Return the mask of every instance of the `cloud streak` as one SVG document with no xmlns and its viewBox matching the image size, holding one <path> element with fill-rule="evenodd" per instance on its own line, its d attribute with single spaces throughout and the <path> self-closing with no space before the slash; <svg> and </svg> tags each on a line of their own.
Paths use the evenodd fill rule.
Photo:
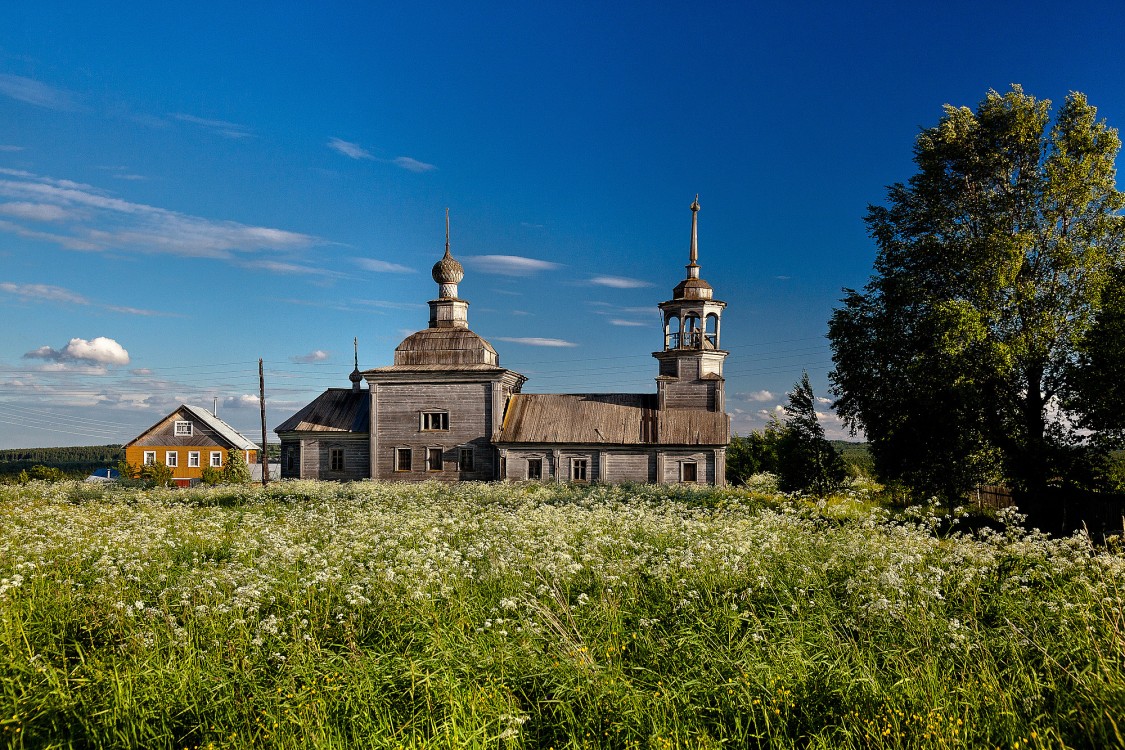
<svg viewBox="0 0 1125 750">
<path fill-rule="evenodd" d="M 625 277 L 601 275 L 590 278 L 590 283 L 592 284 L 619 289 L 627 289 L 649 287 L 653 285 L 651 283 L 641 280 Z"/>
<path fill-rule="evenodd" d="M 0 197 L 10 199 L 7 212 L 26 220 L 52 220 L 59 231 L 44 233 L 11 221 L 0 221 L 0 230 L 30 238 L 51 241 L 69 249 L 91 251 L 120 251 L 232 260 L 241 255 L 271 250 L 297 252 L 325 243 L 320 239 L 306 234 L 230 221 L 214 220 L 120 199 L 88 185 L 36 175 L 18 170 L 0 169 Z"/>
<path fill-rule="evenodd" d="M 354 263 L 365 270 L 381 273 L 416 273 L 415 269 L 403 265 L 375 259 L 363 258 L 354 258 Z"/>
<path fill-rule="evenodd" d="M 539 272 L 559 269 L 563 265 L 556 263 L 522 256 L 506 255 L 481 255 L 479 256 L 465 256 L 461 259 L 467 264 L 484 272 L 510 276 L 528 276 Z"/>
<path fill-rule="evenodd" d="M 10 74 L 0 74 L 0 93 L 16 100 L 37 106 L 58 111 L 72 111 L 78 109 L 73 94 L 63 89 L 50 86 L 34 79 Z"/>
<path fill-rule="evenodd" d="M 254 137 L 249 128 L 240 124 L 221 120 L 205 118 L 183 113 L 175 113 L 170 116 L 178 121 L 198 126 L 226 138 L 238 140 Z"/>
<path fill-rule="evenodd" d="M 399 156 L 391 161 L 394 165 L 411 172 L 420 173 L 433 171 L 437 169 L 435 165 L 420 161 L 410 157 L 404 156 Z"/>
<path fill-rule="evenodd" d="M 303 355 L 295 355 L 290 357 L 290 360 L 295 363 L 314 363 L 328 360 L 331 356 L 329 352 L 318 349 Z"/>
<path fill-rule="evenodd" d="M 360 145 L 333 136 L 326 144 L 328 147 L 345 156 L 357 160 L 373 160 L 374 156 Z"/>
<path fill-rule="evenodd" d="M 575 343 L 564 340 L 552 338 L 526 337 L 498 337 L 497 340 L 506 342 L 531 346 L 544 347 L 553 347 L 562 348 L 579 346 Z"/>
<path fill-rule="evenodd" d="M 95 302 L 76 292 L 62 287 L 43 284 L 19 284 L 11 282 L 0 282 L 0 292 L 16 296 L 26 301 L 49 302 L 98 307 L 114 312 L 131 315 L 181 317 L 177 314 Z"/>
</svg>

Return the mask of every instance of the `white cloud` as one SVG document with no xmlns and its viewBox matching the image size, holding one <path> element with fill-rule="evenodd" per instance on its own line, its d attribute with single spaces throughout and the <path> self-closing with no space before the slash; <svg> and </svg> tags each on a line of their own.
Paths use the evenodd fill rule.
<svg viewBox="0 0 1125 750">
<path fill-rule="evenodd" d="M 325 144 L 330 148 L 347 157 L 358 160 L 363 159 L 370 160 L 374 158 L 371 153 L 359 145 L 351 142 L 345 141 L 339 138 L 333 137 Z"/>
<path fill-rule="evenodd" d="M 817 402 L 823 405 L 827 405 L 832 403 L 832 399 L 824 397 L 816 397 Z"/>
<path fill-rule="evenodd" d="M 289 358 L 296 363 L 313 363 L 328 360 L 331 356 L 329 352 L 318 349 L 303 355 L 295 355 Z"/>
<path fill-rule="evenodd" d="M 89 300 L 77 293 L 61 287 L 42 284 L 17 284 L 10 282 L 0 282 L 0 291 L 29 299 L 84 305 L 90 304 Z"/>
<path fill-rule="evenodd" d="M 591 278 L 589 283 L 613 288 L 624 289 L 650 287 L 651 283 L 641 280 L 624 277 L 602 275 Z"/>
<path fill-rule="evenodd" d="M 52 206 L 60 212 L 67 212 L 69 220 L 60 220 L 58 233 L 41 233 L 9 221 L 0 221 L 0 230 L 31 238 L 48 240 L 74 250 L 108 250 L 166 254 L 190 257 L 205 257 L 230 260 L 239 254 L 271 250 L 298 252 L 323 243 L 321 239 L 308 235 L 274 228 L 248 225 L 232 221 L 217 221 L 116 198 L 88 185 L 34 175 L 20 170 L 0 169 L 0 197 L 12 198 L 18 203 Z M 50 209 L 36 208 L 42 214 Z"/>
<path fill-rule="evenodd" d="M 36 221 L 58 221 L 68 217 L 71 213 L 56 205 L 43 203 L 19 202 L 0 203 L 0 213 L 14 217 Z"/>
<path fill-rule="evenodd" d="M 149 376 L 153 374 L 153 370 L 146 368 L 137 368 L 129 371 L 131 375 L 142 376 Z"/>
<path fill-rule="evenodd" d="M 247 394 L 222 398 L 221 402 L 223 407 L 232 408 L 251 408 L 260 409 L 260 401 L 259 396 Z"/>
<path fill-rule="evenodd" d="M 498 340 L 506 342 L 532 346 L 547 347 L 577 347 L 576 343 L 554 338 L 522 337 L 498 337 Z"/>
<path fill-rule="evenodd" d="M 416 273 L 415 269 L 403 265 L 375 259 L 365 258 L 353 258 L 354 262 L 362 268 L 369 271 L 385 273 Z"/>
<path fill-rule="evenodd" d="M 611 319 L 610 321 L 611 325 L 633 327 L 640 327 L 648 325 L 642 322 L 620 319 Z"/>
<path fill-rule="evenodd" d="M 739 394 L 745 396 L 748 400 L 758 402 L 765 402 L 774 400 L 775 396 L 769 390 L 759 390 L 745 394 Z"/>
<path fill-rule="evenodd" d="M 215 119 L 203 118 L 188 114 L 176 113 L 171 116 L 179 121 L 199 126 L 227 138 L 236 139 L 243 139 L 252 137 L 253 133 L 245 126 L 236 123 Z"/>
<path fill-rule="evenodd" d="M 0 74 L 0 93 L 23 102 L 50 109 L 61 111 L 77 110 L 73 95 L 69 92 L 60 88 L 55 88 L 34 79 L 8 74 Z"/>
<path fill-rule="evenodd" d="M 16 145 L 10 145 L 0 144 L 0 152 L 16 152 L 23 151 L 25 147 Z"/>
<path fill-rule="evenodd" d="M 401 156 L 392 160 L 393 164 L 406 170 L 417 173 L 432 171 L 438 169 L 435 165 L 419 161 L 410 157 L 405 156 Z"/>
<path fill-rule="evenodd" d="M 558 263 L 520 256 L 506 255 L 481 255 L 479 256 L 466 256 L 462 259 L 468 264 L 485 272 L 513 276 L 526 276 L 542 271 L 554 270 L 563 267 Z"/>
<path fill-rule="evenodd" d="M 116 340 L 106 337 L 98 337 L 89 341 L 75 337 L 61 350 L 56 350 L 46 345 L 25 354 L 23 358 L 42 359 L 59 363 L 75 362 L 94 363 L 101 365 L 127 365 L 130 360 L 128 353 Z"/>
</svg>

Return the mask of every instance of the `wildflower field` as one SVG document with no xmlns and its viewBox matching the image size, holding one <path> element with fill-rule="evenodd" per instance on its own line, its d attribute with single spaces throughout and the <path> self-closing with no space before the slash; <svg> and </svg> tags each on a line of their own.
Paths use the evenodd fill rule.
<svg viewBox="0 0 1125 750">
<path fill-rule="evenodd" d="M 961 531 L 930 509 L 891 514 L 854 493 L 820 503 L 750 491 L 607 486 L 330 484 L 287 482 L 261 487 L 155 490 L 63 483 L 0 487 L 0 746 L 36 748 L 683 747 L 1125 747 L 1125 556 L 1082 535 L 1054 541 L 1002 517 L 999 530 Z"/>
</svg>

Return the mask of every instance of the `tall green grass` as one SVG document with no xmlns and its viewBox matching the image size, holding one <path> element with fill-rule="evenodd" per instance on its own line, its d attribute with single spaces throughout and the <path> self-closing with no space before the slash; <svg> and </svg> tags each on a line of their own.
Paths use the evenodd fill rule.
<svg viewBox="0 0 1125 750">
<path fill-rule="evenodd" d="M 938 536 L 949 523 L 920 508 L 897 519 L 853 496 L 819 503 L 744 491 L 641 487 L 285 483 L 256 487 L 150 491 L 65 484 L 0 488 L 0 745 L 31 748 L 680 747 L 1125 747 L 1125 558 L 1082 537 L 1053 541 L 1010 522 L 1003 530 Z"/>
</svg>

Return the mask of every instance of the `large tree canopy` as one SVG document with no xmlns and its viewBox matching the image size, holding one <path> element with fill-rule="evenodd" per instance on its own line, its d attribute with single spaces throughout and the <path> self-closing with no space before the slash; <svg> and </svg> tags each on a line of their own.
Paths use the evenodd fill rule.
<svg viewBox="0 0 1125 750">
<path fill-rule="evenodd" d="M 914 147 L 915 176 L 889 187 L 885 206 L 870 206 L 865 223 L 878 248 L 873 276 L 862 292 L 848 289 L 828 328 L 835 361 L 833 380 L 837 411 L 851 427 L 866 432 L 878 470 L 884 478 L 952 498 L 977 481 L 1003 477 L 1022 489 L 1035 490 L 1066 468 L 1076 431 L 1058 406 L 1078 368 L 1078 352 L 1096 316 L 1107 280 L 1122 263 L 1123 194 L 1116 190 L 1114 162 L 1120 143 L 1117 132 L 1096 119 L 1096 111 L 1079 92 L 1069 95 L 1051 123 L 1051 102 L 1037 100 L 1015 85 L 1008 93 L 989 92 L 974 110 L 947 105 L 938 124 L 921 132 Z"/>
</svg>

